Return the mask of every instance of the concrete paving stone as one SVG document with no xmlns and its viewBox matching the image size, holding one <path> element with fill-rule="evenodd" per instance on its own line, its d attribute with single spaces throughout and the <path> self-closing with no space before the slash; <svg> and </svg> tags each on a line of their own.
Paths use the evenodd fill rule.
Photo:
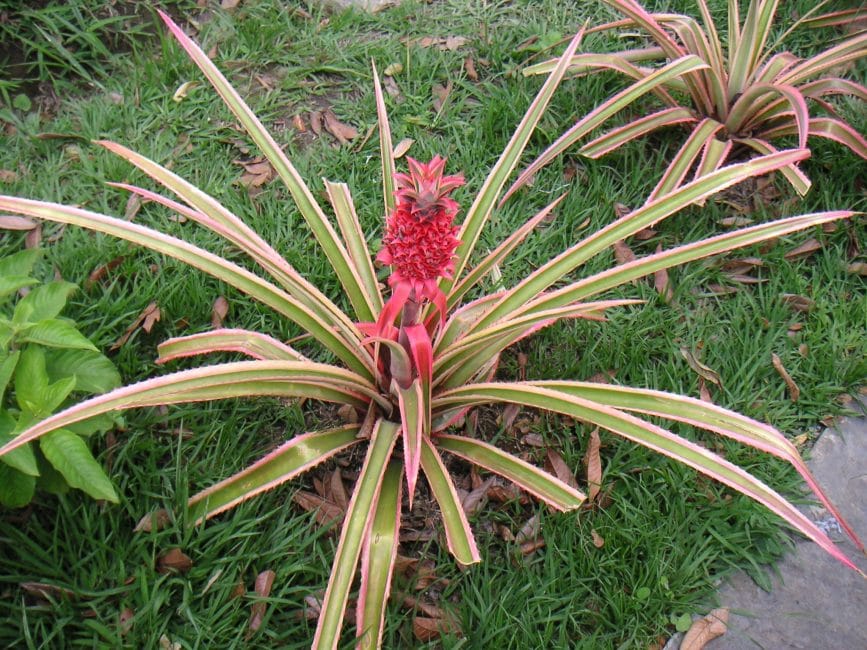
<svg viewBox="0 0 867 650">
<path fill-rule="evenodd" d="M 793 552 L 784 558 L 777 567 L 780 575 L 772 577 L 773 588 L 771 592 L 764 591 L 743 572 L 736 573 L 723 584 L 718 595 L 720 605 L 730 609 L 729 628 L 726 634 L 706 645 L 705 650 L 867 650 L 867 580 L 829 556 L 815 544 L 799 539 Z M 814 447 L 808 463 L 820 484 L 863 541 L 867 538 L 867 416 L 845 418 L 838 426 L 823 433 Z M 867 556 L 859 552 L 841 531 L 835 519 L 823 508 L 811 506 L 804 510 L 863 571 L 867 572 Z M 867 400 L 861 402 L 861 409 L 867 414 Z"/>
</svg>

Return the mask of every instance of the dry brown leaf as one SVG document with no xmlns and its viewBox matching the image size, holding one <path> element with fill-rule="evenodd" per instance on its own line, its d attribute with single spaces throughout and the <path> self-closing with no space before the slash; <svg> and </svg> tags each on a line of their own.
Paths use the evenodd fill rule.
<svg viewBox="0 0 867 650">
<path fill-rule="evenodd" d="M 706 383 L 704 379 L 700 377 L 699 380 L 699 394 L 701 400 L 710 403 L 714 403 L 711 395 Z"/>
<path fill-rule="evenodd" d="M 487 495 L 489 487 L 494 483 L 495 479 L 492 477 L 484 481 L 476 488 L 467 493 L 461 500 L 461 504 L 467 516 L 470 517 L 478 513 L 484 506 L 487 500 Z"/>
<path fill-rule="evenodd" d="M 806 358 L 809 354 L 809 346 L 805 343 L 803 343 L 799 345 L 798 349 L 798 353 L 804 358 Z"/>
<path fill-rule="evenodd" d="M 131 193 L 128 199 L 125 207 L 124 218 L 128 221 L 132 221 L 139 211 L 143 203 L 142 197 L 139 194 Z"/>
<path fill-rule="evenodd" d="M 447 36 L 443 44 L 445 49 L 451 51 L 457 50 L 465 44 L 469 39 L 465 37 L 459 36 Z"/>
<path fill-rule="evenodd" d="M 727 630 L 727 626 L 729 611 L 727 608 L 719 608 L 713 610 L 703 618 L 695 621 L 687 632 L 682 641 L 680 646 L 680 650 L 702 650 L 712 640 L 724 634 Z"/>
<path fill-rule="evenodd" d="M 128 607 L 124 607 L 119 614 L 118 623 L 120 635 L 123 636 L 127 634 L 132 628 L 132 622 L 135 615 L 134 611 Z"/>
<path fill-rule="evenodd" d="M 474 60 L 472 56 L 467 56 L 463 63 L 464 70 L 467 76 L 471 81 L 476 82 L 479 80 L 479 76 L 475 66 Z"/>
<path fill-rule="evenodd" d="M 592 504 L 595 500 L 601 488 L 602 472 L 600 452 L 601 443 L 598 428 L 594 428 L 591 432 L 589 437 L 587 450 L 584 457 L 584 464 L 586 468 L 586 475 L 588 487 L 588 504 Z"/>
<path fill-rule="evenodd" d="M 654 272 L 654 288 L 666 304 L 672 300 L 673 296 L 673 291 L 670 285 L 668 272 L 665 268 Z M 662 246 L 660 243 L 656 248 L 656 253 L 660 253 L 662 250 Z"/>
<path fill-rule="evenodd" d="M 76 598 L 76 593 L 67 588 L 40 582 L 23 582 L 19 585 L 26 593 L 48 601 L 64 598 Z"/>
<path fill-rule="evenodd" d="M 815 304 L 813 300 L 805 296 L 785 293 L 781 295 L 783 302 L 795 311 L 805 313 L 811 311 Z"/>
<path fill-rule="evenodd" d="M 729 280 L 743 284 L 759 284 L 764 283 L 768 280 L 753 277 L 749 275 L 738 273 L 727 273 L 726 276 Z"/>
<path fill-rule="evenodd" d="M 539 514 L 535 514 L 527 520 L 515 536 L 516 543 L 521 544 L 536 539 L 540 534 L 540 529 L 541 523 Z"/>
<path fill-rule="evenodd" d="M 630 207 L 620 202 L 616 202 L 613 207 L 615 214 L 616 218 L 620 219 L 628 214 L 632 211 Z"/>
<path fill-rule="evenodd" d="M 792 442 L 798 449 L 802 449 L 809 441 L 809 433 L 804 433 L 796 436 L 792 438 Z"/>
<path fill-rule="evenodd" d="M 490 500 L 502 503 L 518 500 L 524 502 L 526 498 L 519 487 L 511 482 L 505 485 L 499 484 L 493 484 L 488 488 L 487 495 Z"/>
<path fill-rule="evenodd" d="M 733 217 L 729 217 L 723 218 L 718 221 L 719 224 L 725 227 L 741 227 L 746 226 L 753 223 L 753 220 L 745 217 L 735 216 Z"/>
<path fill-rule="evenodd" d="M 867 276 L 867 262 L 854 262 L 847 265 L 847 271 L 850 273 L 857 274 L 863 276 Z"/>
<path fill-rule="evenodd" d="M 784 258 L 790 260 L 808 257 L 823 247 L 823 246 L 816 238 L 810 238 L 798 246 L 785 253 Z"/>
<path fill-rule="evenodd" d="M 37 223 L 35 227 L 27 231 L 25 237 L 25 248 L 30 249 L 40 248 L 42 237 L 42 223 Z"/>
<path fill-rule="evenodd" d="M 413 617 L 413 634 L 420 642 L 429 642 L 438 639 L 444 634 L 455 633 L 459 634 L 457 628 L 445 618 L 417 617 Z"/>
<path fill-rule="evenodd" d="M 714 283 L 710 283 L 707 288 L 709 292 L 713 295 L 728 295 L 737 293 L 741 290 L 737 287 L 725 286 L 720 284 Z"/>
<path fill-rule="evenodd" d="M 303 133 L 307 130 L 305 125 L 303 119 L 300 114 L 295 114 L 292 118 L 292 125 L 298 132 Z"/>
<path fill-rule="evenodd" d="M 505 406 L 500 414 L 498 415 L 496 420 L 498 425 L 508 431 L 511 430 L 517 416 L 521 410 L 521 405 L 510 403 Z"/>
<path fill-rule="evenodd" d="M 221 8 L 225 10 L 230 10 L 234 9 L 239 5 L 241 0 L 221 0 Z"/>
<path fill-rule="evenodd" d="M 188 93 L 197 86 L 200 84 L 196 81 L 188 81 L 183 83 L 177 88 L 172 97 L 173 101 L 180 102 L 187 97 Z"/>
<path fill-rule="evenodd" d="M 340 469 L 336 468 L 331 474 L 327 491 L 327 498 L 334 503 L 345 512 L 348 507 L 349 498 L 342 478 Z"/>
<path fill-rule="evenodd" d="M 383 85 L 385 89 L 387 94 L 394 99 L 398 100 L 403 96 L 397 83 L 393 77 L 388 76 L 383 79 Z"/>
<path fill-rule="evenodd" d="M 185 573 L 191 569 L 192 565 L 192 560 L 178 548 L 173 548 L 158 558 L 156 570 L 159 574 L 176 573 Z"/>
<path fill-rule="evenodd" d="M 230 594 L 230 599 L 234 599 L 242 597 L 246 595 L 246 587 L 241 579 L 239 579 L 234 586 L 232 591 Z"/>
<path fill-rule="evenodd" d="M 267 570 L 260 573 L 257 577 L 255 583 L 254 591 L 256 595 L 263 599 L 269 596 L 276 574 L 271 570 Z M 267 603 L 263 601 L 257 601 L 252 604 L 251 611 L 251 616 L 248 627 L 250 632 L 255 632 L 260 628 L 265 614 Z"/>
<path fill-rule="evenodd" d="M 411 146 L 415 141 L 409 138 L 404 138 L 394 147 L 393 154 L 393 158 L 396 160 L 401 158 L 407 153 Z"/>
<path fill-rule="evenodd" d="M 789 391 L 791 400 L 794 402 L 798 401 L 800 394 L 800 389 L 789 374 L 784 367 L 780 358 L 777 354 L 772 353 L 771 356 L 773 366 L 778 373 L 783 379 L 787 386 Z"/>
<path fill-rule="evenodd" d="M 446 103 L 453 87 L 453 83 L 450 79 L 446 85 L 438 84 L 434 84 L 432 88 L 433 102 L 433 108 L 436 113 L 440 113 L 443 107 Z"/>
<path fill-rule="evenodd" d="M 685 347 L 680 349 L 682 355 L 683 355 L 691 369 L 703 379 L 721 388 L 723 387 L 719 374 L 705 364 L 701 363 L 693 353 Z"/>
<path fill-rule="evenodd" d="M 342 123 L 336 116 L 331 109 L 326 109 L 323 113 L 324 125 L 326 130 L 337 139 L 340 144 L 344 145 L 358 136 L 357 130 L 352 126 Z"/>
<path fill-rule="evenodd" d="M 0 215 L 0 229 L 23 231 L 27 231 L 36 228 L 38 224 L 37 222 L 27 218 L 15 215 Z"/>
<path fill-rule="evenodd" d="M 116 350 L 123 346 L 136 330 L 140 328 L 147 333 L 151 331 L 155 323 L 159 321 L 161 317 L 161 313 L 156 301 L 150 303 L 112 346 L 110 350 Z"/>
<path fill-rule="evenodd" d="M 597 548 L 601 548 L 604 546 L 605 542 L 604 538 L 600 536 L 595 529 L 591 529 L 591 536 L 593 545 Z"/>
<path fill-rule="evenodd" d="M 223 327 L 224 320 L 228 314 L 229 306 L 227 299 L 223 296 L 218 296 L 212 307 L 211 324 L 214 329 L 218 329 Z"/>
<path fill-rule="evenodd" d="M 409 42 L 423 48 L 437 47 L 439 49 L 444 51 L 446 50 L 453 51 L 458 49 L 467 43 L 469 39 L 461 36 L 435 37 L 428 36 L 416 39 L 409 39 Z M 406 39 L 402 39 L 406 43 Z"/>
<path fill-rule="evenodd" d="M 614 253 L 615 259 L 618 265 L 626 264 L 636 259 L 636 257 L 632 250 L 621 240 L 619 240 L 614 243 Z"/>
<path fill-rule="evenodd" d="M 316 136 L 321 135 L 322 131 L 323 123 L 323 115 L 321 111 L 316 110 L 310 112 L 308 118 L 310 125 L 311 129 Z"/>
<path fill-rule="evenodd" d="M 539 434 L 531 433 L 525 435 L 521 438 L 520 442 L 525 445 L 538 448 L 547 447 L 544 438 Z"/>
<path fill-rule="evenodd" d="M 182 646 L 180 642 L 173 642 L 167 635 L 163 634 L 158 641 L 160 650 L 182 650 Z"/>
<path fill-rule="evenodd" d="M 748 257 L 746 258 L 739 258 L 725 261 L 721 266 L 721 269 L 726 272 L 737 273 L 747 273 L 756 267 L 764 267 L 765 263 L 761 258 L 755 257 Z"/>
<path fill-rule="evenodd" d="M 360 420 L 358 412 L 356 408 L 350 405 L 342 405 L 337 412 L 338 415 L 343 422 L 350 424 L 357 424 Z"/>
<path fill-rule="evenodd" d="M 412 610 L 418 610 L 428 617 L 436 619 L 440 619 L 445 618 L 445 613 L 441 608 L 404 592 L 398 591 L 394 595 L 401 600 L 403 607 Z"/>
<path fill-rule="evenodd" d="M 529 48 L 536 43 L 539 39 L 539 35 L 532 35 L 517 45 L 515 51 L 517 54 Z"/>
<path fill-rule="evenodd" d="M 339 523 L 344 519 L 345 511 L 336 504 L 323 498 L 318 495 L 305 491 L 298 491 L 293 495 L 292 500 L 298 505 L 308 512 L 315 512 L 315 517 L 318 523 L 323 526 L 328 526 L 335 523 Z"/>
<path fill-rule="evenodd" d="M 96 283 L 100 281 L 112 270 L 121 264 L 125 258 L 124 256 L 119 256 L 94 270 L 84 282 L 84 288 L 89 291 Z"/>
<path fill-rule="evenodd" d="M 546 544 L 546 540 L 541 536 L 534 539 L 526 541 L 520 545 L 520 550 L 523 556 L 529 555 L 533 553 L 537 550 L 544 547 Z"/>
<path fill-rule="evenodd" d="M 547 451 L 547 458 L 556 477 L 571 487 L 578 489 L 577 481 L 573 472 L 559 453 L 555 450 L 549 448 Z"/>
<path fill-rule="evenodd" d="M 517 353 L 517 372 L 519 381 L 526 381 L 526 370 L 528 362 L 528 356 L 522 352 Z"/>
<path fill-rule="evenodd" d="M 163 529 L 171 523 L 171 517 L 169 512 L 165 509 L 160 509 L 147 514 L 140 519 L 134 528 L 134 533 L 143 532 L 148 533 L 154 531 L 158 531 Z"/>
<path fill-rule="evenodd" d="M 11 170 L 4 169 L 0 169 L 0 182 L 10 184 L 16 182 L 18 179 L 18 175 L 15 171 Z"/>
<path fill-rule="evenodd" d="M 644 228 L 636 233 L 634 236 L 638 241 L 645 241 L 651 239 L 657 235 L 657 231 L 650 228 Z"/>
</svg>

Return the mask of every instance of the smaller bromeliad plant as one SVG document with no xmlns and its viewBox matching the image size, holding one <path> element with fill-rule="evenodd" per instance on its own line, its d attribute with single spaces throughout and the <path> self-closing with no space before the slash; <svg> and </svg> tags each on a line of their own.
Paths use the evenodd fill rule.
<svg viewBox="0 0 867 650">
<path fill-rule="evenodd" d="M 825 98 L 836 95 L 849 95 L 867 101 L 867 87 L 837 76 L 839 67 L 867 56 L 867 30 L 863 30 L 804 60 L 788 52 L 773 51 L 782 38 L 800 26 L 822 27 L 836 24 L 859 15 L 853 10 L 809 17 L 828 2 L 822 2 L 788 28 L 785 34 L 769 45 L 779 0 L 751 0 L 742 24 L 737 0 L 728 0 L 727 48 L 720 36 L 705 0 L 697 0 L 702 23 L 687 15 L 649 12 L 634 0 L 603 0 L 626 18 L 587 29 L 587 33 L 637 28 L 653 44 L 611 53 L 581 53 L 573 56 L 569 71 L 578 76 L 608 68 L 636 81 L 606 100 L 567 130 L 523 171 L 505 196 L 527 183 L 538 171 L 618 113 L 650 92 L 666 107 L 608 131 L 581 145 L 577 153 L 593 159 L 606 155 L 630 141 L 671 125 L 686 125 L 691 131 L 647 200 L 651 200 L 682 186 L 692 169 L 694 179 L 712 172 L 732 159 L 756 154 L 763 155 L 777 151 L 776 139 L 796 135 L 799 149 L 807 147 L 809 137 L 822 137 L 841 143 L 867 160 L 867 140 L 848 123 Z M 794 161 L 779 170 L 800 195 L 806 194 L 812 183 Z M 556 64 L 556 59 L 524 69 L 526 75 L 549 73 Z"/>
<path fill-rule="evenodd" d="M 169 340 L 159 347 L 161 361 L 220 351 L 239 352 L 253 358 L 167 374 L 93 398 L 31 426 L 0 449 L 0 455 L 9 454 L 63 426 L 118 409 L 261 395 L 317 399 L 354 407 L 362 413 L 361 423 L 297 435 L 247 468 L 191 497 L 185 521 L 200 523 L 260 493 L 284 483 L 354 444 L 368 447 L 346 514 L 314 639 L 315 648 L 335 648 L 340 639 L 346 605 L 360 564 L 356 617 L 358 646 L 379 647 L 405 498 L 409 508 L 422 473 L 441 511 L 448 548 L 461 565 L 480 561 L 480 553 L 442 454 L 448 453 L 502 476 L 561 512 L 580 507 L 585 495 L 558 478 L 484 441 L 448 431 L 474 405 L 509 403 L 560 413 L 607 430 L 666 455 L 756 500 L 849 567 L 856 568 L 820 529 L 779 494 L 728 460 L 640 416 L 680 421 L 738 441 L 790 462 L 863 550 L 863 546 L 816 483 L 793 444 L 772 427 L 698 399 L 656 391 L 569 380 L 494 382 L 500 354 L 514 343 L 564 318 L 600 318 L 605 310 L 639 301 L 596 299 L 601 293 L 656 271 L 851 215 L 841 211 L 798 216 L 749 228 L 654 254 L 554 288 L 570 273 L 619 241 L 695 202 L 752 175 L 766 173 L 806 157 L 803 150 L 784 151 L 720 169 L 634 211 L 565 250 L 511 288 L 479 296 L 479 284 L 560 204 L 556 199 L 472 265 L 474 249 L 506 183 L 582 38 L 577 34 L 546 81 L 458 225 L 459 207 L 451 194 L 465 183 L 460 175 L 445 175 L 445 160 L 409 161 L 409 173 L 396 173 L 385 103 L 376 72 L 374 82 L 379 128 L 386 230 L 378 260 L 391 267 L 389 297 L 384 296 L 347 185 L 324 182 L 337 224 L 336 229 L 279 146 L 204 52 L 164 14 L 166 24 L 285 182 L 297 208 L 321 246 L 351 304 L 355 316 L 349 316 L 290 266 L 274 249 L 220 203 L 164 167 L 116 143 L 100 142 L 182 199 L 183 203 L 131 184 L 119 186 L 165 206 L 221 236 L 246 253 L 270 279 L 174 237 L 138 224 L 77 208 L 15 197 L 0 197 L 0 210 L 84 227 L 131 241 L 185 262 L 233 286 L 302 327 L 343 366 L 317 362 L 264 333 L 222 328 Z"/>
<path fill-rule="evenodd" d="M 75 402 L 73 396 L 104 393 L 119 386 L 122 379 L 113 364 L 75 326 L 73 322 L 60 316 L 76 285 L 59 279 L 42 284 L 31 275 L 41 252 L 36 249 L 27 249 L 0 259 L 0 445 L 14 440 L 17 434 L 60 409 Z M 0 456 L 0 507 L 19 508 L 29 504 L 38 488 L 50 493 L 61 494 L 72 488 L 81 489 L 92 497 L 118 503 L 118 497 L 105 471 L 93 456 L 86 441 L 88 437 L 111 428 L 116 423 L 107 414 L 66 426 L 40 438 L 39 444 L 20 447 L 11 453 Z M 27 288 L 27 294 L 15 301 L 16 294 Z"/>
</svg>

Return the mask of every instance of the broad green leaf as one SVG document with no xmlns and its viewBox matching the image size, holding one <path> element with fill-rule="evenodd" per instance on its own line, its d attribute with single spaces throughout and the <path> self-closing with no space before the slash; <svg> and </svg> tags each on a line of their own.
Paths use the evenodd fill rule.
<svg viewBox="0 0 867 650">
<path fill-rule="evenodd" d="M 337 453 L 358 442 L 357 434 L 360 429 L 356 424 L 335 429 L 296 436 L 245 469 L 191 497 L 188 503 L 187 522 L 198 524 L 256 495 L 281 485 Z"/>
<path fill-rule="evenodd" d="M 12 326 L 10 321 L 1 317 L 0 318 L 0 352 L 6 352 L 10 343 L 15 335 L 15 330 Z"/>
<path fill-rule="evenodd" d="M 25 275 L 0 275 L 0 300 L 13 294 L 22 288 L 38 283 L 38 280 Z"/>
<path fill-rule="evenodd" d="M 95 346 L 80 332 L 76 329 L 75 325 L 67 321 L 59 319 L 46 319 L 22 328 L 17 338 L 21 342 L 29 342 L 49 347 L 88 350 L 98 352 Z"/>
<path fill-rule="evenodd" d="M 38 446 L 35 452 L 39 474 L 36 480 L 36 485 L 38 489 L 43 490 L 51 494 L 57 495 L 61 495 L 69 493 L 71 487 L 60 472 L 57 471 L 38 449 Z"/>
<path fill-rule="evenodd" d="M 460 564 L 467 565 L 482 561 L 471 529 L 454 484 L 437 450 L 431 443 L 429 438 L 424 438 L 422 447 L 421 466 L 439 507 L 445 530 L 448 548 L 450 552 Z"/>
<path fill-rule="evenodd" d="M 75 377 L 68 377 L 49 383 L 45 362 L 45 352 L 40 347 L 28 346 L 21 354 L 15 374 L 15 395 L 17 403 L 22 410 L 37 417 L 45 417 L 52 413 L 68 396 L 75 387 Z"/>
<path fill-rule="evenodd" d="M 448 435 L 439 435 L 435 437 L 436 446 L 508 479 L 558 510 L 566 511 L 578 508 L 585 499 L 585 495 L 554 476 L 490 444 L 481 441 L 460 436 Z M 443 398 L 442 402 L 447 403 L 449 398 Z"/>
<path fill-rule="evenodd" d="M 401 483 L 402 467 L 399 462 L 391 461 L 387 467 L 377 501 L 375 515 L 365 536 L 362 558 L 360 586 L 357 609 L 357 647 L 363 649 L 373 649 L 381 647 L 386 605 L 389 595 L 398 545 L 402 496 Z"/>
<path fill-rule="evenodd" d="M 367 454 L 348 507 L 312 646 L 320 650 L 337 648 L 349 593 L 361 552 L 364 536 L 373 515 L 376 496 L 380 491 L 386 468 L 400 430 L 400 425 L 379 419 L 374 427 Z"/>
<path fill-rule="evenodd" d="M 22 325 L 26 323 L 33 323 L 57 317 L 65 306 L 68 298 L 78 287 L 74 284 L 62 281 L 55 281 L 40 286 L 33 289 L 17 303 L 13 315 L 13 324 Z"/>
<path fill-rule="evenodd" d="M 40 441 L 40 450 L 49 462 L 65 479 L 71 487 L 80 489 L 95 499 L 100 499 L 118 503 L 119 499 L 108 477 L 102 467 L 95 459 L 83 439 L 70 431 L 63 429 L 58 429 L 42 437 Z"/>
<path fill-rule="evenodd" d="M 36 262 L 41 256 L 41 250 L 35 249 L 26 249 L 7 256 L 0 259 L 0 279 L 15 276 L 29 276 L 31 273 Z"/>
<path fill-rule="evenodd" d="M 0 353 L 0 412 L 2 412 L 4 395 L 17 365 L 20 355 L 20 349 L 7 354 Z"/>
<path fill-rule="evenodd" d="M 0 461 L 16 469 L 25 474 L 33 476 L 37 476 L 39 472 L 33 450 L 30 445 L 25 445 L 14 450 L 8 454 L 0 456 Z M 17 423 L 14 417 L 0 407 L 0 447 L 13 440 Z"/>
<path fill-rule="evenodd" d="M 0 463 L 0 505 L 9 508 L 18 508 L 26 506 L 31 500 L 34 494 L 36 481 L 35 477 L 24 474 L 4 463 Z"/>
<path fill-rule="evenodd" d="M 84 392 L 97 394 L 104 393 L 121 385 L 121 377 L 113 363 L 101 353 L 90 350 L 63 349 L 46 351 L 46 368 L 49 380 L 53 381 L 72 376 L 76 379 L 75 390 Z"/>
</svg>

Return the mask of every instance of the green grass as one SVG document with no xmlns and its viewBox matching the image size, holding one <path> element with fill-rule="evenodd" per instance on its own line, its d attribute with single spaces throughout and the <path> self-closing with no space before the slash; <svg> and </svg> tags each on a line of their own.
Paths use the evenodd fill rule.
<svg viewBox="0 0 867 650">
<path fill-rule="evenodd" d="M 133 534 L 138 518 L 161 507 L 177 511 L 188 495 L 242 468 L 278 441 L 316 425 L 316 411 L 267 399 L 130 412 L 110 454 L 103 440 L 93 441 L 123 497 L 120 507 L 103 506 L 73 493 L 61 498 L 42 496 L 28 513 L 0 513 L 0 645 L 15 647 L 157 647 L 162 635 L 187 647 L 307 647 L 314 627 L 300 616 L 305 597 L 325 589 L 335 542 L 290 502 L 294 487 L 281 488 L 191 531 L 179 521 L 156 533 Z M 761 580 L 762 565 L 779 556 L 789 540 L 773 515 L 675 464 L 603 433 L 604 485 L 612 491 L 605 509 L 557 516 L 537 506 L 488 508 L 473 519 L 485 562 L 462 573 L 436 544 L 424 551 L 437 563 L 442 606 L 455 612 L 465 638 L 444 638 L 444 648 L 643 648 L 672 629 L 671 620 L 704 607 L 721 572 L 743 566 Z M 541 82 L 512 74 L 527 54 L 514 51 L 527 37 L 569 34 L 583 19 L 553 0 L 527 5 L 470 2 L 408 3 L 373 16 L 354 13 L 306 18 L 275 0 L 244 4 L 231 14 L 216 11 L 199 36 L 207 48 L 218 44 L 217 60 L 315 188 L 318 177 L 348 181 L 369 239 L 378 239 L 382 224 L 376 136 L 360 147 L 334 148 L 326 137 L 298 146 L 290 119 L 326 103 L 363 135 L 376 121 L 369 66 L 402 62 L 401 101 L 388 100 L 394 139 L 415 138 L 410 155 L 423 159 L 440 152 L 477 189 Z M 832 233 L 799 233 L 764 254 L 752 249 L 732 256 L 762 255 L 761 285 L 743 285 L 735 295 L 711 296 L 707 285 L 721 280 L 717 262 L 697 263 L 670 272 L 675 300 L 665 305 L 646 281 L 615 295 L 644 298 L 647 304 L 613 313 L 608 323 L 571 322 L 544 331 L 518 348 L 528 355 L 528 377 L 581 379 L 611 369 L 617 382 L 698 395 L 698 380 L 679 351 L 690 348 L 723 379 L 713 399 L 795 435 L 814 428 L 820 418 L 840 410 L 834 398 L 864 382 L 867 309 L 863 278 L 845 271 L 851 236 L 867 247 L 862 220 Z M 241 174 L 230 114 L 204 84 L 178 103 L 171 99 L 178 85 L 200 76 L 163 34 L 122 57 L 81 57 L 100 65 L 102 89 L 79 83 L 73 69 L 53 68 L 74 89 L 51 115 L 12 110 L 17 132 L 7 131 L 0 153 L 0 169 L 16 170 L 19 179 L 1 188 L 6 193 L 76 204 L 121 215 L 128 197 L 102 183 L 127 179 L 151 187 L 139 173 L 87 140 L 112 138 L 164 164 L 218 198 L 276 246 L 297 269 L 339 302 L 338 287 L 280 183 L 271 183 L 253 200 L 235 182 Z M 175 262 L 100 235 L 68 228 L 48 249 L 42 272 L 82 284 L 92 270 L 121 255 L 125 258 L 104 283 L 74 295 L 68 314 L 105 350 L 153 299 L 164 315 L 151 334 L 138 332 L 114 357 L 127 383 L 165 372 L 154 365 L 155 345 L 169 336 L 208 329 L 213 299 L 224 294 L 232 305 L 227 323 L 289 338 L 301 332 L 224 286 Z M 615 201 L 636 207 L 653 186 L 678 141 L 640 141 L 601 161 L 582 161 L 581 183 L 563 181 L 563 160 L 540 173 L 533 192 L 520 192 L 493 220 L 479 250 L 486 250 L 561 191 L 571 190 L 554 223 L 534 235 L 501 272 L 508 286 L 582 235 L 612 220 Z M 835 208 L 865 209 L 864 164 L 841 147 L 818 142 L 806 169 L 816 186 L 798 205 L 772 204 L 753 219 Z M 602 75 L 563 85 L 532 144 L 537 153 L 572 120 L 609 95 L 617 77 Z M 663 222 L 652 241 L 630 243 L 638 254 L 713 234 L 729 208 L 711 203 Z M 753 451 L 724 444 L 727 456 L 788 495 L 800 491 L 793 473 Z M 490 521 L 509 525 L 514 533 L 533 512 L 541 512 L 546 546 L 528 559 L 490 532 Z M 251 590 L 256 574 L 269 568 L 277 573 L 262 629 L 246 640 L 252 595 L 231 598 L 239 579 Z M 588 430 L 549 417 L 538 428 L 579 472 Z M 176 224 L 159 208 L 147 204 L 136 217 L 231 258 L 238 256 L 193 223 Z M 390 604 L 384 647 L 414 647 L 410 612 Z M 154 569 L 157 556 L 179 546 L 194 562 L 185 575 L 158 575 Z M 400 37 L 465 36 L 469 42 L 456 52 L 406 46 Z M 46 605 L 19 587 L 30 580 L 70 589 L 75 595 Z M 769 359 L 776 352 L 803 392 L 793 404 Z M 825 246 L 807 261 L 787 261 L 783 254 L 812 235 Z M 780 298 L 785 292 L 806 295 L 816 302 L 811 313 L 794 313 Z M 452 81 L 454 90 L 441 113 L 433 112 L 431 86 Z M 467 80 L 461 64 L 472 54 L 482 80 Z M 607 268 L 612 256 L 603 254 L 575 274 Z M 19 249 L 23 237 L 4 235 L 0 254 Z M 502 377 L 518 371 L 514 352 L 502 360 Z M 117 620 L 126 607 L 135 614 L 124 637 Z M 255 81 L 256 73 L 273 79 L 273 93 Z M 858 129 L 867 131 L 867 118 L 851 107 Z M 592 546 L 591 529 L 606 539 L 602 549 Z M 786 333 L 795 321 L 804 325 L 794 339 Z M 65 134 L 63 138 L 37 139 L 39 133 Z M 44 238 L 58 231 L 46 224 Z"/>
</svg>

